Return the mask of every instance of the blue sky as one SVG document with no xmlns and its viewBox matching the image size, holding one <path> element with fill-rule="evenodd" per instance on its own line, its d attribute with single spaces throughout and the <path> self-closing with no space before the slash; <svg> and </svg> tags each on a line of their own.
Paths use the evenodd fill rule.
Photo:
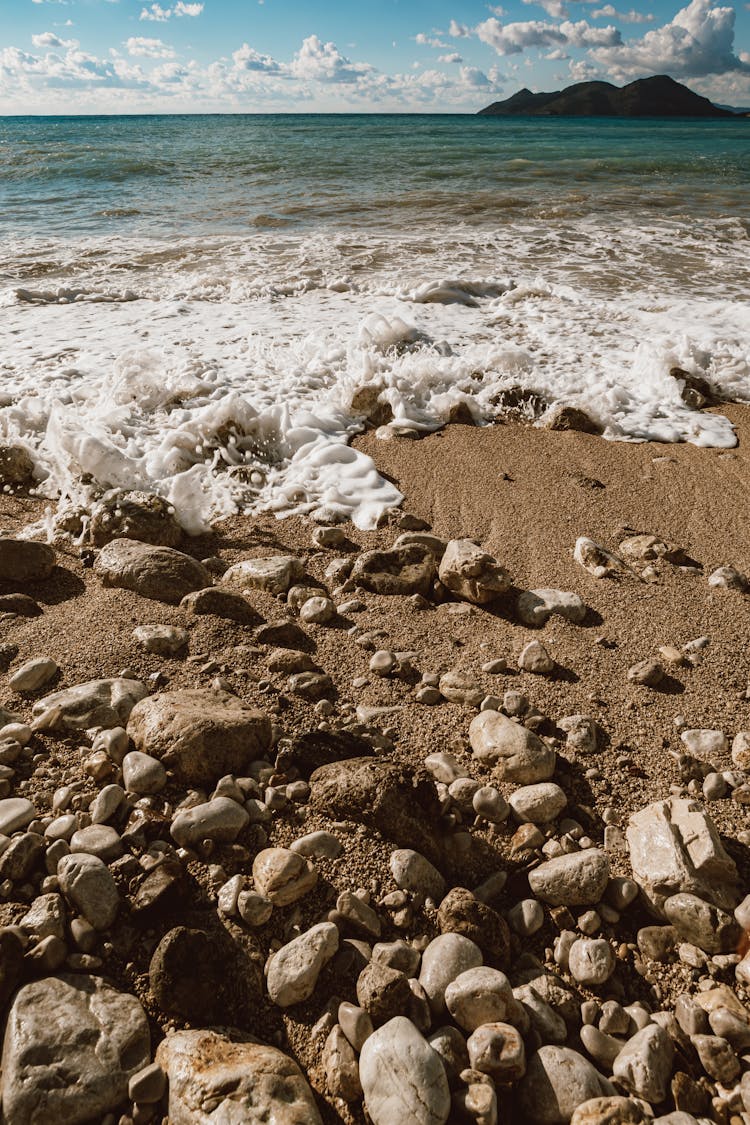
<svg viewBox="0 0 750 1125">
<path fill-rule="evenodd" d="M 750 3 L 723 4 L 714 0 L 612 0 L 509 0 L 503 5 L 461 0 L 379 0 L 371 5 L 339 0 L 49 0 L 0 0 L 0 113 L 248 111 L 473 111 L 526 85 L 533 90 L 552 89 L 593 77 L 621 83 L 653 73 L 667 73 L 717 101 L 750 105 Z"/>
</svg>

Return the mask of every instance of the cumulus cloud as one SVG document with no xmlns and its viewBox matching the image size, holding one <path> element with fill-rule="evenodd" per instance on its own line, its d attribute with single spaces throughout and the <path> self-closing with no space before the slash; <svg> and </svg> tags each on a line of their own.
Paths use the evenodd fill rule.
<svg viewBox="0 0 750 1125">
<path fill-rule="evenodd" d="M 242 71 L 276 74 L 281 73 L 282 69 L 279 63 L 269 55 L 260 53 L 245 42 L 239 49 L 232 53 L 232 57 L 236 69 Z"/>
<path fill-rule="evenodd" d="M 452 52 L 450 53 L 439 56 L 438 61 L 442 63 L 451 64 L 459 64 L 463 62 L 463 57 L 457 52 Z"/>
<path fill-rule="evenodd" d="M 173 17 L 198 17 L 203 11 L 205 3 L 187 3 L 182 0 L 177 0 L 173 7 L 164 8 L 157 2 L 152 3 L 149 7 L 144 7 L 141 11 L 139 19 L 143 21 L 166 22 Z"/>
<path fill-rule="evenodd" d="M 366 64 L 353 64 L 341 54 L 333 42 L 322 42 L 317 35 L 311 35 L 304 40 L 300 49 L 295 55 L 290 67 L 290 73 L 299 78 L 328 83 L 356 83 L 362 75 L 374 69 Z"/>
<path fill-rule="evenodd" d="M 671 22 L 647 32 L 641 37 L 614 48 L 604 46 L 591 52 L 597 63 L 608 68 L 616 80 L 624 80 L 656 73 L 667 73 L 676 78 L 691 78 L 729 73 L 735 71 L 750 73 L 750 65 L 734 52 L 735 22 L 735 10 L 730 7 L 712 6 L 711 0 L 692 0 L 689 4 L 675 15 Z"/>
<path fill-rule="evenodd" d="M 68 40 L 64 40 L 60 38 L 55 34 L 51 32 L 44 32 L 46 33 L 32 35 L 32 42 L 35 47 L 40 48 L 57 48 L 66 49 L 76 47 L 80 44 L 74 39 Z"/>
<path fill-rule="evenodd" d="M 130 56 L 157 59 L 171 59 L 175 57 L 174 50 L 157 38 L 135 37 L 130 37 L 124 45 Z"/>
<path fill-rule="evenodd" d="M 458 23 L 455 19 L 451 19 L 449 27 L 449 35 L 454 38 L 463 38 L 471 36 L 471 29 L 466 25 Z"/>
<path fill-rule="evenodd" d="M 561 0 L 523 0 L 524 4 L 540 6 L 551 18 L 560 19 L 567 17 L 568 11 L 566 4 Z M 501 12 L 496 12 L 496 14 L 501 14 Z"/>
<path fill-rule="evenodd" d="M 650 23 L 654 21 L 655 17 L 653 13 L 646 13 L 637 11 L 634 9 L 627 11 L 619 11 L 610 4 L 603 5 L 603 7 L 593 10 L 591 14 L 592 18 L 597 19 L 604 18 L 617 19 L 622 22 L 635 24 L 642 23 Z"/>
<path fill-rule="evenodd" d="M 415 42 L 419 45 L 424 46 L 428 46 L 439 49 L 443 49 L 447 47 L 446 43 L 442 41 L 438 35 L 428 35 L 424 33 L 418 33 L 415 37 Z"/>
<path fill-rule="evenodd" d="M 545 47 L 568 42 L 557 26 L 541 21 L 516 22 L 503 25 L 497 18 L 493 17 L 477 25 L 475 32 L 480 40 L 490 46 L 501 56 L 522 53 L 527 47 Z"/>
</svg>

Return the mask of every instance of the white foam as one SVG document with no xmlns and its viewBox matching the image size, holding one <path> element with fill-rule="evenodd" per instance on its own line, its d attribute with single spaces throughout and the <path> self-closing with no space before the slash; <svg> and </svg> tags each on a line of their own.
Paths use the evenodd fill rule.
<svg viewBox="0 0 750 1125">
<path fill-rule="evenodd" d="M 321 519 L 347 518 L 369 528 L 401 495 L 349 441 L 364 422 L 350 406 L 356 389 L 370 384 L 393 412 L 381 435 L 436 429 L 461 402 L 479 424 L 493 421 L 510 391 L 580 406 L 601 423 L 606 439 L 676 441 L 729 448 L 736 440 L 726 417 L 688 409 L 669 370 L 676 365 L 703 377 L 733 400 L 750 401 L 750 313 L 743 298 L 750 282 L 745 227 L 724 221 L 698 231 L 675 220 L 635 229 L 582 222 L 578 225 L 515 225 L 491 233 L 468 229 L 421 231 L 412 237 L 320 233 L 302 238 L 268 231 L 247 240 L 47 242 L 18 239 L 11 247 L 0 292 L 1 437 L 22 441 L 34 454 L 42 494 L 86 504 L 97 487 L 153 488 L 172 501 L 185 528 L 197 533 L 219 515 L 258 508 L 311 514 Z M 37 262 L 59 261 L 57 276 L 45 264 L 43 287 L 31 283 Z"/>
</svg>

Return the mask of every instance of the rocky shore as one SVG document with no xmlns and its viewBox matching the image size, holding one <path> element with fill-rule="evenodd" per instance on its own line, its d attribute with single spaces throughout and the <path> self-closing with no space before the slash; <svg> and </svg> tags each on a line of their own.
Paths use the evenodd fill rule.
<svg viewBox="0 0 750 1125">
<path fill-rule="evenodd" d="M 750 1122 L 750 713 L 747 411 L 728 407 L 742 442 L 731 454 L 685 447 L 611 445 L 592 435 L 501 426 L 480 430 L 457 425 L 422 441 L 359 439 L 407 498 L 373 533 L 262 516 L 231 519 L 202 540 L 184 537 L 167 505 L 147 494 L 107 494 L 92 513 L 64 512 L 45 520 L 43 503 L 10 482 L 0 502 L 0 1001 L 5 1029 L 0 1092 L 7 1125 L 249 1122 L 292 1123 L 618 1125 Z"/>
</svg>

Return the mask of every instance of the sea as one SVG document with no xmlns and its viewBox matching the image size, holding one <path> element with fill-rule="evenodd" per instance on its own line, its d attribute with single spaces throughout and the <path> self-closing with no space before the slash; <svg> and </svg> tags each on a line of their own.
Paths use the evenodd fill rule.
<svg viewBox="0 0 750 1125">
<path fill-rule="evenodd" d="M 386 440 L 429 433 L 457 416 L 487 426 L 511 414 L 538 425 L 557 402 L 585 409 L 609 440 L 679 442 L 729 449 L 737 440 L 728 418 L 685 405 L 674 367 L 703 378 L 726 400 L 750 402 L 750 119 L 682 120 L 498 118 L 467 115 L 205 115 L 201 116 L 0 117 L 0 440 L 24 444 L 35 460 L 38 493 L 52 504 L 83 504 L 113 487 L 153 490 L 170 500 L 186 530 L 196 534 L 224 515 L 261 509 L 371 527 L 402 497 L 368 457 L 350 446 L 377 399 L 378 436 Z"/>
</svg>

